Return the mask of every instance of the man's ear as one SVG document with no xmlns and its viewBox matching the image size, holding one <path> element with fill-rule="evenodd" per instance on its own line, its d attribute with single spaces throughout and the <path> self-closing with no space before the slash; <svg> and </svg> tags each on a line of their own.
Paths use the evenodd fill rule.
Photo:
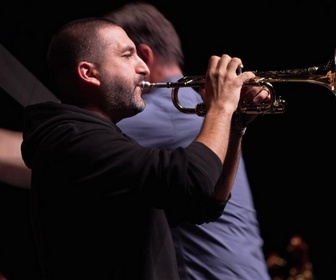
<svg viewBox="0 0 336 280">
<path fill-rule="evenodd" d="M 137 47 L 137 52 L 140 58 L 147 64 L 150 69 L 151 67 L 151 66 L 154 62 L 154 55 L 152 49 L 146 44 L 139 44 Z"/>
<path fill-rule="evenodd" d="M 93 85 L 100 85 L 100 82 L 98 72 L 93 64 L 85 61 L 83 61 L 78 64 L 77 71 L 80 78 L 86 82 Z"/>
</svg>

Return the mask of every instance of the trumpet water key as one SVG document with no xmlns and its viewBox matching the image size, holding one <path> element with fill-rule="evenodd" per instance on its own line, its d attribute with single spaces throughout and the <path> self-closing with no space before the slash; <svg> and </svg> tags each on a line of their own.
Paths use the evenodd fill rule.
<svg viewBox="0 0 336 280">
<path fill-rule="evenodd" d="M 244 83 L 244 86 L 262 86 L 270 92 L 271 97 L 269 102 L 264 102 L 259 104 L 247 103 L 240 101 L 237 111 L 238 113 L 255 114 L 275 114 L 284 113 L 286 108 L 286 101 L 276 96 L 276 94 L 272 84 L 280 82 L 282 83 L 297 82 L 313 83 L 324 87 L 328 89 L 336 96 L 336 79 L 335 75 L 336 63 L 336 48 L 334 51 L 334 56 L 327 63 L 320 66 L 314 66 L 306 68 L 274 71 L 253 71 L 256 76 L 254 79 Z M 186 76 L 175 82 L 161 83 L 152 83 L 144 81 L 142 84 L 142 88 L 155 88 L 159 87 L 172 88 L 171 98 L 174 105 L 178 110 L 184 113 L 196 114 L 203 117 L 206 113 L 206 109 L 204 103 L 196 104 L 195 108 L 185 108 L 180 102 L 178 98 L 178 92 L 180 87 L 201 87 L 205 85 L 205 76 Z"/>
</svg>

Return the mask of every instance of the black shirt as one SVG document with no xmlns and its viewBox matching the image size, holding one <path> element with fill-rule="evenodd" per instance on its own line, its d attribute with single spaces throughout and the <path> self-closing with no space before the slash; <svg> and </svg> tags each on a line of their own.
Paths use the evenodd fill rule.
<svg viewBox="0 0 336 280">
<path fill-rule="evenodd" d="M 31 215 L 41 263 L 46 279 L 117 279 L 172 280 L 178 278 L 174 248 L 170 233 L 167 217 L 172 224 L 182 220 L 197 223 L 209 222 L 215 220 L 222 214 L 225 204 L 214 201 L 211 197 L 215 183 L 222 172 L 222 165 L 218 157 L 204 145 L 194 141 L 190 146 L 172 151 L 143 147 L 122 133 L 116 125 L 89 111 L 73 106 L 50 102 L 26 106 L 22 151 L 23 160 L 32 170 Z"/>
</svg>

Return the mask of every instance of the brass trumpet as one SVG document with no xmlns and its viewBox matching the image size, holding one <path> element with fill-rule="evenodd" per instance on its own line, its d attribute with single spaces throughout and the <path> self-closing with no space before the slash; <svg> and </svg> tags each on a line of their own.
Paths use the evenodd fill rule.
<svg viewBox="0 0 336 280">
<path fill-rule="evenodd" d="M 244 83 L 244 86 L 263 86 L 267 88 L 270 93 L 271 97 L 269 102 L 265 102 L 258 104 L 246 103 L 242 100 L 238 106 L 237 112 L 249 114 L 277 114 L 284 113 L 286 108 L 286 101 L 276 96 L 272 83 L 280 82 L 284 83 L 291 82 L 299 82 L 312 83 L 323 86 L 331 91 L 336 97 L 336 79 L 335 75 L 336 63 L 336 48 L 334 51 L 334 57 L 325 64 L 320 66 L 313 66 L 308 68 L 273 71 L 253 71 L 256 76 L 254 79 Z M 178 95 L 179 88 L 184 87 L 200 87 L 205 85 L 205 76 L 185 76 L 176 82 L 160 83 L 151 83 L 144 81 L 142 84 L 142 88 L 157 88 L 159 87 L 172 88 L 171 98 L 174 105 L 177 109 L 183 113 L 196 114 L 203 117 L 206 113 L 206 109 L 204 103 L 197 104 L 195 108 L 186 108 L 179 102 Z M 241 69 L 236 70 L 241 72 Z"/>
</svg>

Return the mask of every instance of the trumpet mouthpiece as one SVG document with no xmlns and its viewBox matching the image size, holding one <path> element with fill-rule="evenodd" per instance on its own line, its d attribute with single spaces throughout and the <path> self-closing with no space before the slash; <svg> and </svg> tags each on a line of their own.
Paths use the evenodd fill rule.
<svg viewBox="0 0 336 280">
<path fill-rule="evenodd" d="M 141 82 L 141 86 L 143 89 L 154 88 L 167 88 L 171 87 L 170 84 L 172 83 L 152 83 L 147 81 L 143 81 Z"/>
<path fill-rule="evenodd" d="M 146 81 L 142 81 L 141 83 L 141 87 L 145 89 L 146 88 L 151 88 L 152 86 L 150 82 Z"/>
</svg>

